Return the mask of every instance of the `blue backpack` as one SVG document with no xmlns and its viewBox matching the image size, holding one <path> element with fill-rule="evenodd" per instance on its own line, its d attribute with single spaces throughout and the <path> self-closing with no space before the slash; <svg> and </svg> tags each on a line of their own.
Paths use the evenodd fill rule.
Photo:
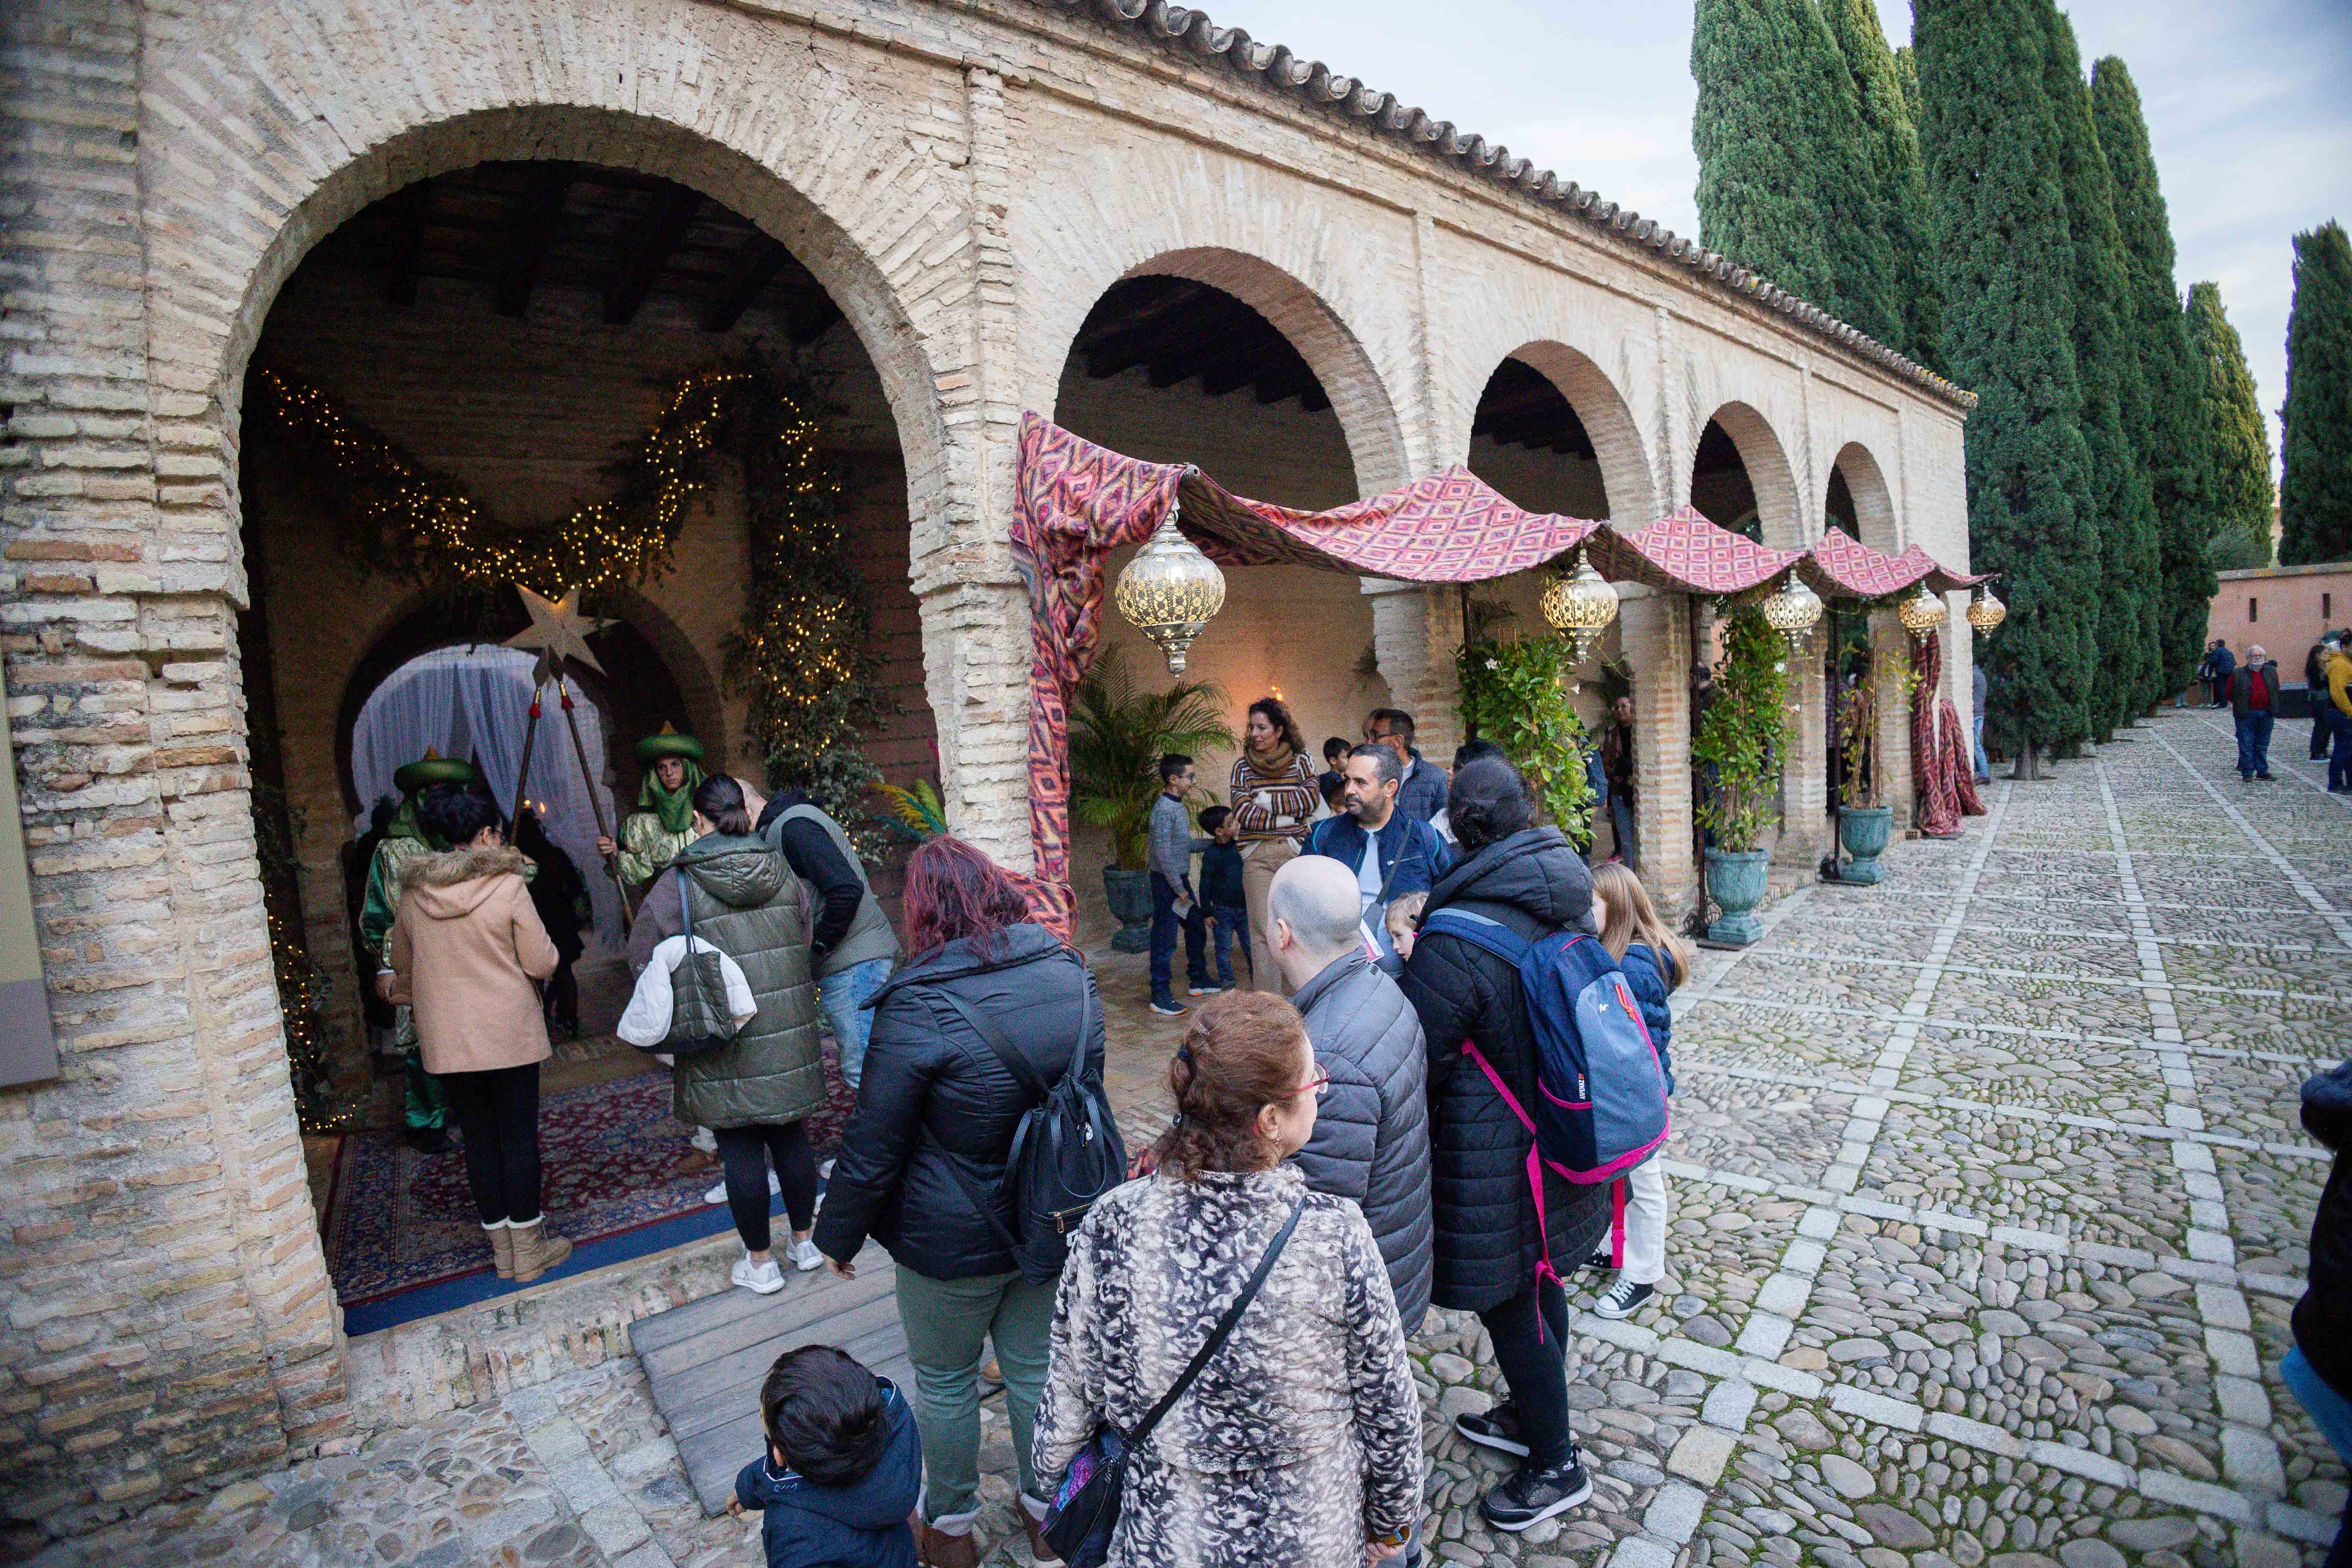
<svg viewBox="0 0 2352 1568">
<path fill-rule="evenodd" d="M 1612 1181 L 1658 1151 L 1669 1132 L 1669 1110 L 1664 1068 L 1622 969 L 1598 939 L 1566 929 L 1529 942 L 1496 921 L 1450 907 L 1425 917 L 1421 929 L 1456 936 L 1510 962 L 1519 972 L 1537 1047 L 1538 1099 L 1532 1117 L 1470 1041 L 1462 1045 L 1534 1137 L 1536 1156 L 1570 1182 L 1588 1185 Z"/>
</svg>

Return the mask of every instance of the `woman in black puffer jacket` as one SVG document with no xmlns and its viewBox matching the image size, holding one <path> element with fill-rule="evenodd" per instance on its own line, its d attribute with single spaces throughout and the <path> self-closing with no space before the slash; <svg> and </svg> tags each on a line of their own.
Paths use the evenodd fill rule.
<svg viewBox="0 0 2352 1568">
<path fill-rule="evenodd" d="M 951 993 L 990 1023 L 1049 1085 L 1066 1074 L 1085 1019 L 1088 1070 L 1100 1077 L 1104 1046 L 1102 1014 L 1084 960 L 1031 918 L 1017 888 L 975 847 L 944 837 L 924 844 L 909 860 L 903 900 L 910 960 L 873 996 L 875 1017 L 855 1115 L 836 1160 L 814 1239 L 844 1278 L 870 1234 L 897 1260 L 897 1297 L 915 1371 L 915 1407 L 927 1473 L 919 1539 L 924 1563 L 948 1568 L 977 1563 L 971 1526 L 978 1509 L 978 1369 L 983 1341 L 992 1341 L 1003 1375 L 1024 1504 L 1020 1511 L 1039 1560 L 1052 1560 L 1035 1529 L 1044 1513 L 1031 1464 L 1033 1424 L 1045 1381 L 1056 1282 L 1027 1283 L 1005 1241 L 1006 1207 L 992 1226 L 973 1202 L 1000 1194 L 1016 1123 L 1034 1103 L 1007 1066 L 941 994 Z"/>
<path fill-rule="evenodd" d="M 1457 1429 L 1471 1441 L 1523 1457 L 1520 1468 L 1481 1500 L 1481 1512 L 1495 1528 L 1517 1531 L 1577 1505 L 1591 1493 L 1569 1428 L 1563 1348 L 1568 1323 L 1565 1296 L 1558 1282 L 1536 1278 L 1548 1234 L 1549 1258 L 1570 1267 L 1588 1258 L 1610 1222 L 1609 1189 L 1547 1177 L 1540 1228 L 1528 1172 L 1533 1137 L 1461 1046 L 1466 1037 L 1524 1107 L 1536 1103 L 1536 1046 L 1517 970 L 1505 959 L 1456 935 L 1425 929 L 1413 946 L 1402 985 L 1420 1018 L 1427 1045 L 1437 1306 L 1477 1312 L 1492 1341 L 1509 1398 L 1485 1415 L 1458 1417 Z M 1590 931 L 1591 879 L 1584 863 L 1557 827 L 1533 826 L 1534 811 L 1520 773 L 1507 762 L 1490 757 L 1457 770 L 1449 793 L 1448 817 L 1462 854 L 1432 892 L 1422 917 L 1450 908 L 1494 921 L 1529 941 L 1567 926 Z"/>
<path fill-rule="evenodd" d="M 2301 1088 L 2301 1119 L 2306 1131 L 2335 1155 L 2316 1211 L 2310 1237 L 2306 1291 L 2292 1311 L 2294 1345 L 2281 1365 L 2281 1375 L 2342 1461 L 2352 1466 L 2352 1062 L 2310 1077 Z M 2341 1528 L 2326 1562 L 2328 1568 L 2352 1563 L 2352 1528 Z M 2347 1509 L 2345 1524 L 2352 1527 L 2352 1509 Z"/>
</svg>

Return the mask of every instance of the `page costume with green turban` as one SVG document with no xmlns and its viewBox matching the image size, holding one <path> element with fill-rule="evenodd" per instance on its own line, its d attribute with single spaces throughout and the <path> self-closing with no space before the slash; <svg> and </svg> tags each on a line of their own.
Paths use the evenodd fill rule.
<svg viewBox="0 0 2352 1568">
<path fill-rule="evenodd" d="M 403 797 L 399 809 L 388 824 L 370 866 L 360 923 L 362 939 L 379 972 L 389 967 L 388 938 L 395 919 L 404 869 L 412 863 L 451 847 L 429 839 L 417 818 L 418 799 L 425 789 L 445 782 L 468 785 L 478 783 L 477 770 L 467 762 L 440 756 L 429 748 L 424 757 L 397 770 L 394 780 Z M 446 1124 L 446 1106 L 439 1082 L 423 1068 L 411 1007 L 402 1004 L 394 1008 L 394 1042 L 404 1054 L 406 1082 L 404 1121 L 411 1130 L 440 1129 Z"/>
<path fill-rule="evenodd" d="M 691 735 L 679 733 L 666 724 L 660 732 L 642 739 L 633 750 L 635 760 L 645 771 L 635 810 L 624 821 L 617 860 L 620 879 L 625 886 L 639 886 L 649 882 L 668 866 L 677 854 L 694 841 L 692 795 L 706 775 L 700 766 L 704 754 L 701 743 Z M 655 770 L 659 760 L 674 756 L 684 764 L 684 776 L 677 790 L 663 789 Z"/>
</svg>

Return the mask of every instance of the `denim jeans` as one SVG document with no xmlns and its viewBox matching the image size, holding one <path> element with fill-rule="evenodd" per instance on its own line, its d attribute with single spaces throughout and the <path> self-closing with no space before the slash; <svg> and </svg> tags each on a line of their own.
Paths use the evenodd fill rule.
<svg viewBox="0 0 2352 1568">
<path fill-rule="evenodd" d="M 1616 853 L 1631 867 L 1638 869 L 1636 815 L 1635 802 L 1612 793 L 1608 804 Z"/>
<path fill-rule="evenodd" d="M 1233 949 L 1237 936 L 1244 963 L 1250 967 L 1254 975 L 1254 956 L 1250 945 L 1248 915 L 1245 906 L 1212 906 L 1207 910 L 1213 941 L 1218 984 L 1227 989 L 1234 988 L 1235 977 L 1232 963 Z"/>
<path fill-rule="evenodd" d="M 1196 900 L 1181 921 L 1173 908 L 1181 892 L 1159 873 L 1152 874 L 1153 911 L 1150 948 L 1150 970 L 1152 1002 L 1166 1006 L 1176 1005 L 1171 991 L 1172 965 L 1178 926 L 1181 925 L 1186 942 L 1188 983 L 1194 988 L 1205 988 L 1208 984 L 1206 963 L 1206 926 L 1204 910 Z"/>
<path fill-rule="evenodd" d="M 2333 715 L 2333 744 L 2329 761 L 2328 784 L 2331 790 L 2352 789 L 2352 717 L 2338 711 Z"/>
<path fill-rule="evenodd" d="M 2289 1350 L 2279 1366 L 2281 1377 L 2342 1462 L 2352 1467 L 2352 1402 L 2328 1384 L 2296 1346 Z M 2326 1563 L 2332 1568 L 2352 1557 L 2352 1531 L 2341 1531 Z"/>
<path fill-rule="evenodd" d="M 2327 758 L 2333 735 L 2333 710 L 2323 687 L 2315 689 L 2315 700 L 2308 760 L 2322 761 Z"/>
<path fill-rule="evenodd" d="M 1985 715 L 1980 709 L 1973 717 L 1974 771 L 1978 779 L 1989 781 L 1990 776 L 1990 762 L 1983 742 L 1983 732 Z"/>
<path fill-rule="evenodd" d="M 866 1005 L 890 975 L 893 960 L 879 957 L 856 963 L 817 981 L 819 1005 L 830 1022 L 839 1051 L 843 1077 L 854 1094 L 859 1086 L 873 1021 L 873 1012 Z"/>
<path fill-rule="evenodd" d="M 2270 710 L 2250 710 L 2235 718 L 2235 728 L 2238 745 L 2238 771 L 2246 778 L 2270 772 L 2267 753 L 2275 717 Z"/>
<path fill-rule="evenodd" d="M 922 1513 L 930 1523 L 968 1514 L 979 1507 L 979 1366 L 984 1339 L 992 1342 L 1004 1380 L 1012 1446 L 1022 1492 L 1037 1496 L 1031 1456 L 1034 1417 L 1045 1384 L 1056 1284 L 1032 1285 L 1017 1272 L 947 1280 L 933 1279 L 901 1265 L 896 1274 L 897 1301 L 914 1372 L 914 1405 L 926 1473 Z"/>
</svg>

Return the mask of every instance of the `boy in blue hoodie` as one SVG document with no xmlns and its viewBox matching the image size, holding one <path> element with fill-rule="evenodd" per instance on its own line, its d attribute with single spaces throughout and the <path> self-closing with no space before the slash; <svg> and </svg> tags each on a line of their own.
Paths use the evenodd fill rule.
<svg viewBox="0 0 2352 1568">
<path fill-rule="evenodd" d="M 730 1512 L 763 1511 L 762 1538 L 768 1568 L 916 1568 L 917 1557 L 908 1519 L 917 1505 L 921 1472 L 921 1448 L 912 1413 L 895 1387 L 836 1347 L 807 1346 L 781 1354 L 762 1384 L 761 1402 L 769 1452 L 740 1471 Z"/>
</svg>

